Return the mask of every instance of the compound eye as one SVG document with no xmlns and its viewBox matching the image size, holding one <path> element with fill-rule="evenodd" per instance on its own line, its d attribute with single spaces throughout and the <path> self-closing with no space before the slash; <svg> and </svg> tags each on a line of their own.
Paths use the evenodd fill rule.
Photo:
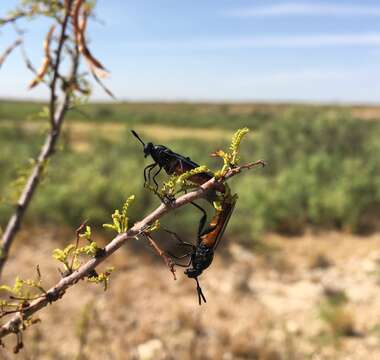
<svg viewBox="0 0 380 360">
<path fill-rule="evenodd" d="M 150 154 L 151 154 L 154 149 L 154 147 L 153 143 L 147 143 L 144 147 L 144 152 L 146 156 Z"/>
</svg>

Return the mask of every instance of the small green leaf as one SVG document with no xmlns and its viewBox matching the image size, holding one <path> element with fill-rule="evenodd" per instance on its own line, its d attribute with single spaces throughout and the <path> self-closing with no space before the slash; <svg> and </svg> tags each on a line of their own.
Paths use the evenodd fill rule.
<svg viewBox="0 0 380 360">
<path fill-rule="evenodd" d="M 233 136 L 232 141 L 230 146 L 231 154 L 231 164 L 236 166 L 239 160 L 238 154 L 239 156 L 239 150 L 240 144 L 243 138 L 250 130 L 247 127 L 240 129 L 237 130 Z"/>
<path fill-rule="evenodd" d="M 109 268 L 107 268 L 105 272 L 101 273 L 96 276 L 89 277 L 87 281 L 93 283 L 98 284 L 102 284 L 105 292 L 108 288 L 110 275 L 114 270 L 113 266 Z"/>
<path fill-rule="evenodd" d="M 102 226 L 109 229 L 113 230 L 120 234 L 127 231 L 129 226 L 129 220 L 127 215 L 128 213 L 128 209 L 129 207 L 135 199 L 134 195 L 129 196 L 123 205 L 121 212 L 117 209 L 116 209 L 112 215 L 113 224 L 103 224 Z"/>
</svg>

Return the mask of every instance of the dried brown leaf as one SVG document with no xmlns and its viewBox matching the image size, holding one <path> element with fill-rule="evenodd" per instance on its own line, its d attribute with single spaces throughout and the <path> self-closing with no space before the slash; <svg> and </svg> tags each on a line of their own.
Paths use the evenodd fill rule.
<svg viewBox="0 0 380 360">
<path fill-rule="evenodd" d="M 51 40 L 54 32 L 55 26 L 53 25 L 49 30 L 44 41 L 43 47 L 44 49 L 44 58 L 35 78 L 33 79 L 29 85 L 29 89 L 31 89 L 37 85 L 42 81 L 48 70 L 51 63 L 50 48 Z"/>
<path fill-rule="evenodd" d="M 85 10 L 81 10 L 85 0 L 78 0 L 75 4 L 73 15 L 73 23 L 75 35 L 79 52 L 83 55 L 91 71 L 95 73 L 98 77 L 103 78 L 108 76 L 109 74 L 105 67 L 101 63 L 101 62 L 94 57 L 88 47 L 86 42 L 85 33 L 87 25 L 87 20 L 89 13 Z"/>
<path fill-rule="evenodd" d="M 0 69 L 6 59 L 11 53 L 14 49 L 22 43 L 22 41 L 21 39 L 17 39 L 14 43 L 9 46 L 0 57 Z"/>
</svg>

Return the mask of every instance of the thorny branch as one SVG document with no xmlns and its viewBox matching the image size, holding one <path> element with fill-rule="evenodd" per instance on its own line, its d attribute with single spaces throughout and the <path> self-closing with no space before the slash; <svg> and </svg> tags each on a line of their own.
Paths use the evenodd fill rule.
<svg viewBox="0 0 380 360">
<path fill-rule="evenodd" d="M 8 256 L 9 250 L 21 224 L 23 218 L 40 181 L 43 171 L 47 161 L 54 152 L 57 141 L 59 137 L 61 128 L 66 112 L 68 109 L 72 93 L 69 88 L 65 92 L 58 108 L 58 101 L 56 93 L 57 85 L 57 81 L 61 60 L 63 45 L 67 39 L 66 33 L 70 16 L 70 10 L 73 0 L 68 0 L 68 7 L 64 19 L 61 25 L 61 32 L 58 40 L 58 44 L 55 61 L 52 65 L 53 71 L 53 78 L 50 86 L 51 90 L 50 103 L 50 114 L 51 128 L 46 138 L 43 146 L 37 159 L 34 167 L 18 200 L 14 214 L 11 217 L 5 229 L 1 242 L 0 276 Z M 74 81 L 76 77 L 78 67 L 79 55 L 77 50 L 72 57 L 72 68 L 70 76 L 70 81 Z"/>
<path fill-rule="evenodd" d="M 207 190 L 218 187 L 220 180 L 224 181 L 238 174 L 243 170 L 250 169 L 259 165 L 266 165 L 262 160 L 254 162 L 227 170 L 221 180 L 214 178 L 205 183 L 195 190 L 178 198 L 169 206 L 162 203 L 159 207 L 140 221 L 136 223 L 128 231 L 117 236 L 105 247 L 102 256 L 93 258 L 66 277 L 62 278 L 57 284 L 48 290 L 44 296 L 32 301 L 15 315 L 6 323 L 0 327 L 0 339 L 12 333 L 19 334 L 22 327 L 23 322 L 34 314 L 53 302 L 58 300 L 65 295 L 66 290 L 93 272 L 97 266 L 107 259 L 111 255 L 129 240 L 141 234 L 144 234 L 144 230 L 150 225 L 168 213 L 193 201 L 204 196 Z"/>
<path fill-rule="evenodd" d="M 9 23 L 13 23 L 17 21 L 17 20 L 26 16 L 27 16 L 27 13 L 25 12 L 20 12 L 14 15 L 8 16 L 4 18 L 0 18 L 0 25 L 4 25 Z"/>
<path fill-rule="evenodd" d="M 53 38 L 54 24 L 50 29 L 44 43 L 45 56 L 40 69 L 36 70 L 27 56 L 21 40 L 18 40 L 5 51 L 4 55 L 0 57 L 0 67 L 5 59 L 16 46 L 20 45 L 26 66 L 36 75 L 30 85 L 30 89 L 42 82 L 48 85 L 50 91 L 49 110 L 50 130 L 46 137 L 45 141 L 37 158 L 33 169 L 17 202 L 15 211 L 9 220 L 1 240 L 0 249 L 0 277 L 6 261 L 10 248 L 28 207 L 41 180 L 42 173 L 49 159 L 54 152 L 57 141 L 60 135 L 62 124 L 71 102 L 74 90 L 87 95 L 88 90 L 80 87 L 78 73 L 79 57 L 82 56 L 86 61 L 96 81 L 110 96 L 114 97 L 101 81 L 98 76 L 106 76 L 108 73 L 101 63 L 94 57 L 87 46 L 85 34 L 87 19 L 90 13 L 85 0 L 65 0 L 62 8 L 64 12 L 62 17 L 56 15 L 52 16 L 60 28 L 57 43 L 57 47 L 54 51 L 50 51 L 50 46 Z M 0 18 L 0 25 L 14 23 L 20 18 L 39 14 L 32 9 L 28 11 L 18 11 L 16 15 L 5 18 Z M 71 58 L 72 68 L 69 77 L 65 78 L 60 72 L 63 60 L 63 54 L 66 49 Z M 75 43 L 72 49 L 66 45 L 67 40 Z M 57 98 L 60 86 L 63 94 L 61 99 Z M 45 78 L 51 69 L 50 81 Z M 17 31 L 20 36 L 22 31 Z"/>
<path fill-rule="evenodd" d="M 20 38 L 18 39 L 16 39 L 13 44 L 12 44 L 7 48 L 6 49 L 3 54 L 0 55 L 0 68 L 1 68 L 3 64 L 6 59 L 17 46 L 21 45 L 22 41 L 22 39 Z"/>
<path fill-rule="evenodd" d="M 56 113 L 56 98 L 57 100 L 56 91 L 56 86 L 59 75 L 59 68 L 61 64 L 61 59 L 63 47 L 66 39 L 66 31 L 69 21 L 72 1 L 68 1 L 65 16 L 61 28 L 61 32 L 59 38 L 58 46 L 56 51 L 56 55 L 55 62 L 53 65 L 53 78 L 50 85 L 51 92 L 50 93 L 50 101 L 49 105 L 50 111 L 50 119 L 52 130 L 59 130 L 61 123 L 57 122 Z M 64 102 L 69 100 L 70 92 L 66 89 Z M 76 63 L 78 60 L 78 53 L 76 53 L 73 59 L 73 63 Z M 68 103 L 63 110 L 62 119 L 67 109 Z M 75 72 L 73 78 L 76 76 L 77 65 L 74 64 Z"/>
<path fill-rule="evenodd" d="M 173 275 L 174 280 L 176 280 L 175 267 L 174 269 L 175 264 L 171 258 L 163 251 L 149 234 L 144 234 L 150 244 L 157 253 L 164 261 L 166 265 L 169 269 Z"/>
</svg>

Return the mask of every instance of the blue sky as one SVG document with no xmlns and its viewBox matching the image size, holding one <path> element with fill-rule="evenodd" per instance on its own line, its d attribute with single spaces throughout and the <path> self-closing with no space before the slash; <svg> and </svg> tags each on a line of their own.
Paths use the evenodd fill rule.
<svg viewBox="0 0 380 360">
<path fill-rule="evenodd" d="M 98 0 L 97 15 L 105 24 L 92 24 L 89 28 L 92 50 L 112 73 L 106 81 L 119 100 L 136 100 L 289 101 L 336 102 L 354 102 L 363 103 L 380 101 L 380 1 L 362 0 L 311 1 L 231 0 L 134 0 Z M 27 83 L 32 76 L 24 67 L 18 52 L 14 53 L 0 71 L 0 97 L 43 98 L 47 92 L 41 87 L 28 92 Z M 42 41 L 49 24 L 44 22 L 32 22 L 22 24 L 27 30 L 27 51 L 38 68 L 42 56 Z M 14 35 L 12 27 L 7 27 L 0 32 L 0 52 L 11 42 Z M 10 0 L 0 2 L 0 14 L 4 14 L 17 1 Z M 94 99 L 107 99 L 102 90 L 94 88 Z"/>
</svg>

